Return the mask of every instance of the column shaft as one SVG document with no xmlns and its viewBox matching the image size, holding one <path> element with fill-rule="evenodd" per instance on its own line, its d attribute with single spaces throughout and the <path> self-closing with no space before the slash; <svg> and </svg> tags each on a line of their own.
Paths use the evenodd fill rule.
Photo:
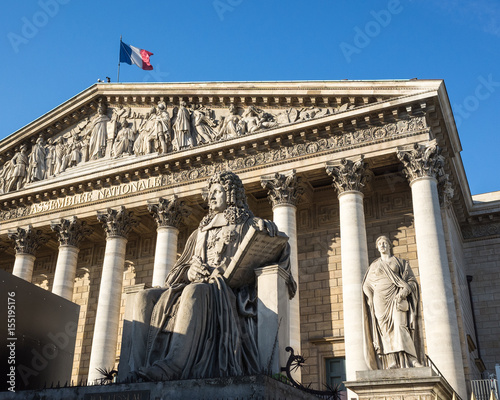
<svg viewBox="0 0 500 400">
<path fill-rule="evenodd" d="M 166 277 L 175 263 L 177 256 L 178 229 L 170 226 L 161 226 L 157 228 L 157 238 L 154 263 L 152 286 L 164 286 Z"/>
<path fill-rule="evenodd" d="M 24 253 L 16 253 L 13 271 L 12 274 L 16 276 L 29 282 L 31 282 L 33 273 L 35 260 L 35 256 L 30 254 Z"/>
<path fill-rule="evenodd" d="M 124 267 L 127 238 L 116 236 L 112 236 L 107 239 L 103 264 L 102 274 L 95 323 L 89 369 L 88 379 L 89 383 L 95 383 L 95 380 L 102 378 L 101 374 L 95 368 L 105 368 L 110 369 L 114 368 L 116 356 L 117 337 L 118 333 Z"/>
<path fill-rule="evenodd" d="M 73 294 L 74 282 L 76 274 L 77 263 L 79 250 L 76 246 L 68 245 L 60 245 L 55 272 L 52 292 L 62 297 L 71 301 Z"/>
<path fill-rule="evenodd" d="M 283 232 L 289 237 L 291 273 L 298 283 L 299 279 L 298 260 L 297 238 L 296 217 L 296 206 L 289 204 L 280 204 L 273 207 L 273 219 L 279 230 Z M 300 323 L 300 313 L 299 292 L 298 290 L 294 297 L 289 303 L 289 335 L 290 345 L 294 350 L 296 354 L 301 354 Z"/>
<path fill-rule="evenodd" d="M 362 371 L 368 369 L 364 358 L 363 343 L 362 284 L 363 278 L 368 266 L 368 256 L 363 201 L 363 193 L 356 191 L 347 191 L 339 194 L 340 216 L 341 248 L 342 278 L 343 302 L 344 336 L 346 355 L 346 374 L 347 380 L 356 380 L 356 371 Z"/>
<path fill-rule="evenodd" d="M 430 176 L 414 179 L 410 184 L 411 188 L 415 223 L 415 229 L 422 296 L 423 310 L 426 334 L 427 354 L 450 383 L 459 393 L 463 398 L 466 394 L 465 381 L 463 368 L 459 332 L 452 285 L 440 207 L 436 180 Z"/>
</svg>

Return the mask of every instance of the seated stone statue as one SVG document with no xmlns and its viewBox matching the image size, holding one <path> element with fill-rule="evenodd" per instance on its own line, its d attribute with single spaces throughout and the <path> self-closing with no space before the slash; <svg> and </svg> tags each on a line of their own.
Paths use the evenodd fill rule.
<svg viewBox="0 0 500 400">
<path fill-rule="evenodd" d="M 391 254 L 391 243 L 386 236 L 380 236 L 376 242 L 376 246 L 381 256 L 370 265 L 363 282 L 364 346 L 365 358 L 369 369 L 383 369 L 421 367 L 423 352 L 418 324 L 419 293 L 418 284 L 407 261 L 396 257 Z"/>
<path fill-rule="evenodd" d="M 253 227 L 272 236 L 278 232 L 275 223 L 254 217 L 247 205 L 244 188 L 238 176 L 230 172 L 222 172 L 214 175 L 209 181 L 208 193 L 209 213 L 202 220 L 198 229 L 191 234 L 179 259 L 167 277 L 165 287 L 146 290 L 139 293 L 136 298 L 132 328 L 132 345 L 129 365 L 132 379 L 140 378 L 153 381 L 193 378 L 220 377 L 260 373 L 256 333 L 256 292 L 253 282 L 237 287 L 230 287 L 221 274 L 228 265 L 249 228 Z M 268 260 L 289 270 L 289 253 L 288 246 L 278 260 Z M 290 275 L 289 290 L 293 293 L 297 286 Z"/>
</svg>

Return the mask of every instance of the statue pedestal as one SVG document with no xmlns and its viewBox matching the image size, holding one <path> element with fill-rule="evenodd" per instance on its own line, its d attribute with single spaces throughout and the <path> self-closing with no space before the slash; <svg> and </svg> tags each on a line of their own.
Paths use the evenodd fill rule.
<svg viewBox="0 0 500 400">
<path fill-rule="evenodd" d="M 444 378 L 440 376 L 430 367 L 423 367 L 419 368 L 411 368 L 386 370 L 356 371 L 356 381 L 346 381 L 345 386 L 359 396 L 359 400 L 384 400 L 388 398 L 400 400 L 449 400 L 453 399 L 453 389 Z"/>
<path fill-rule="evenodd" d="M 133 337 L 132 336 L 132 324 L 134 317 L 134 307 L 135 297 L 138 292 L 150 288 L 148 285 L 144 284 L 137 284 L 124 287 L 124 291 L 126 298 L 122 335 L 122 339 L 120 357 L 120 361 L 118 371 L 118 381 L 124 381 L 130 371 L 129 361 Z"/>
<path fill-rule="evenodd" d="M 86 386 L 52 389 L 44 389 L 33 391 L 9 392 L 11 391 L 0 392 L 0 400 L 30 400 L 34 398 L 44 398 L 54 400 L 147 400 L 162 399 L 177 400 L 236 399 L 240 400 L 261 399 L 283 399 L 306 400 L 317 400 L 317 397 L 299 390 L 293 387 L 263 375 L 245 376 L 231 378 L 197 379 L 162 382 L 148 382 L 125 384 L 116 384 L 92 386 Z"/>
</svg>

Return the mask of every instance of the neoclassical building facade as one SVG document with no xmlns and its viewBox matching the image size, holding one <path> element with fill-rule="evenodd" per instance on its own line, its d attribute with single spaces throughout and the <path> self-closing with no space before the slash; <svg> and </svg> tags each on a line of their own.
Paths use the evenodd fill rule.
<svg viewBox="0 0 500 400">
<path fill-rule="evenodd" d="M 317 388 L 337 380 L 356 381 L 356 372 L 368 370 L 363 349 L 363 280 L 370 263 L 379 256 L 375 243 L 380 234 L 388 236 L 394 255 L 408 261 L 421 291 L 417 311 L 424 352 L 458 394 L 466 398 L 470 381 L 492 371 L 500 358 L 498 313 L 500 309 L 498 290 L 500 259 L 500 192 L 471 196 L 460 155 L 461 145 L 443 80 L 353 81 L 209 83 L 95 84 L 0 142 L 0 268 L 80 305 L 80 314 L 72 374 L 74 382 L 95 378 L 96 368 L 116 367 L 119 363 L 126 295 L 145 287 L 160 286 L 184 247 L 189 233 L 196 229 L 207 209 L 202 194 L 209 176 L 224 170 L 236 172 L 243 181 L 252 213 L 275 222 L 290 238 L 291 269 L 299 288 L 289 307 L 289 344 L 307 359 L 299 379 Z"/>
</svg>

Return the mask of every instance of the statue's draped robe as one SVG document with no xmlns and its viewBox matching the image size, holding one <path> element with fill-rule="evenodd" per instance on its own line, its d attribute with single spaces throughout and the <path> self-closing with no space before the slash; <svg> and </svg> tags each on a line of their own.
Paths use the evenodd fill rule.
<svg viewBox="0 0 500 400">
<path fill-rule="evenodd" d="M 106 147 L 107 143 L 107 124 L 110 120 L 109 116 L 102 114 L 98 114 L 95 118 L 92 123 L 92 130 L 89 143 L 89 159 L 92 160 L 105 156 L 102 153 Z"/>
<path fill-rule="evenodd" d="M 189 282 L 187 274 L 192 256 L 197 256 L 211 267 L 227 267 L 250 226 L 256 222 L 252 216 L 246 216 L 242 223 L 230 224 L 222 214 L 218 214 L 208 225 L 200 227 L 189 237 L 182 255 L 166 279 L 166 289 L 152 289 L 142 292 L 142 299 L 149 298 L 136 305 L 135 316 L 136 322 L 133 328 L 132 356 L 130 366 L 132 371 L 142 367 L 158 366 L 164 371 L 167 379 L 179 379 L 230 376 L 258 373 L 258 356 L 256 330 L 256 295 L 253 283 L 239 288 L 230 288 L 220 275 L 206 283 Z M 150 319 L 146 319 L 142 325 L 137 317 L 154 304 Z M 281 265 L 289 270 L 289 254 L 286 250 L 279 261 Z M 291 278 L 291 285 L 295 284 Z"/>
<path fill-rule="evenodd" d="M 38 181 L 44 179 L 46 167 L 46 152 L 44 147 L 40 143 L 36 143 L 33 147 L 32 151 L 29 157 L 29 181 L 33 182 Z"/>
<path fill-rule="evenodd" d="M 193 145 L 191 134 L 191 117 L 189 111 L 185 107 L 181 106 L 178 111 L 175 122 L 173 127 L 175 132 L 175 139 L 177 147 L 177 150 L 183 149 Z"/>
<path fill-rule="evenodd" d="M 386 262 L 380 258 L 374 261 L 370 266 L 364 278 L 363 285 L 364 345 L 365 359 L 370 369 L 385 369 L 392 365 L 396 362 L 396 367 L 408 367 L 412 365 L 408 355 L 422 362 L 422 352 L 418 325 L 418 285 L 407 261 L 393 256 Z M 401 289 L 407 289 L 410 293 L 405 301 L 400 302 L 397 297 Z"/>
<path fill-rule="evenodd" d="M 132 128 L 128 127 L 123 127 L 117 134 L 113 146 L 113 153 L 116 158 L 124 153 L 128 153 L 130 144 L 134 139 L 134 133 Z"/>
</svg>

